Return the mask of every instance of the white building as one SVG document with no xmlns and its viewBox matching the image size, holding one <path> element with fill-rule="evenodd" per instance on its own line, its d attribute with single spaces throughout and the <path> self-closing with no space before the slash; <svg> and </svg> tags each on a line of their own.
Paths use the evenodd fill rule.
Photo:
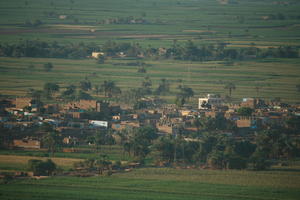
<svg viewBox="0 0 300 200">
<path fill-rule="evenodd" d="M 213 106 L 221 105 L 222 103 L 222 99 L 216 95 L 212 94 L 207 94 L 207 96 L 203 98 L 199 98 L 198 108 L 201 109 L 208 109 L 212 107 Z"/>
<path fill-rule="evenodd" d="M 108 122 L 106 121 L 93 120 L 89 120 L 89 122 L 90 126 L 95 127 L 101 127 L 108 128 Z"/>
<path fill-rule="evenodd" d="M 92 56 L 90 57 L 95 58 L 96 58 L 96 59 L 100 57 L 101 56 L 105 55 L 104 54 L 103 52 L 92 52 Z"/>
</svg>

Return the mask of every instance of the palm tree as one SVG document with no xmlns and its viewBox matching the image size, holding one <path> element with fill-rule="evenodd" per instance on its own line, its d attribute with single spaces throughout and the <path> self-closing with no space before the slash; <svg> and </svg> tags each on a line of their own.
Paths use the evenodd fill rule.
<svg viewBox="0 0 300 200">
<path fill-rule="evenodd" d="M 257 85 L 256 84 L 255 89 L 258 97 L 259 91 L 261 88 L 262 90 L 262 86 L 261 85 Z"/>
<path fill-rule="evenodd" d="M 197 129 L 197 133 L 199 133 L 200 128 L 202 124 L 199 118 L 198 117 L 194 119 L 193 124 Z"/>
<path fill-rule="evenodd" d="M 111 85 L 110 81 L 106 81 L 106 79 L 101 86 L 102 91 L 103 90 L 105 97 L 107 96 L 109 89 L 110 85 Z"/>
<path fill-rule="evenodd" d="M 111 161 L 108 160 L 108 156 L 104 154 L 105 155 L 100 155 L 100 159 L 97 159 L 95 162 L 96 165 L 99 171 L 99 174 L 103 174 L 103 170 L 106 169 L 110 169 L 111 163 L 112 165 Z"/>
<path fill-rule="evenodd" d="M 38 101 L 40 101 L 41 97 L 43 92 L 40 90 L 36 90 L 31 88 L 29 89 L 27 94 L 34 99 Z"/>
<path fill-rule="evenodd" d="M 51 155 L 54 156 L 54 153 L 57 149 L 59 145 L 62 141 L 62 139 L 60 135 L 57 131 L 50 131 L 52 132 L 48 132 L 43 138 L 43 142 L 45 146 L 47 146 L 49 152 L 51 152 Z"/>
<path fill-rule="evenodd" d="M 106 97 L 112 97 L 113 95 L 117 95 L 121 93 L 121 89 L 118 87 L 116 85 L 114 81 L 110 81 L 111 80 L 107 81 L 104 81 L 102 85 L 101 84 L 101 89 L 103 90 Z"/>
<path fill-rule="evenodd" d="M 228 89 L 229 91 L 229 95 L 231 98 L 232 90 L 233 90 L 237 89 L 236 88 L 235 84 L 231 82 L 227 83 L 224 87 L 224 89 Z"/>
<path fill-rule="evenodd" d="M 300 92 L 300 84 L 297 84 L 296 87 L 297 91 Z"/>
<path fill-rule="evenodd" d="M 101 89 L 102 88 L 97 85 L 96 84 L 94 88 L 95 88 L 96 95 L 98 95 L 101 90 Z"/>
<path fill-rule="evenodd" d="M 53 93 L 58 92 L 60 88 L 59 85 L 58 85 L 55 83 L 45 83 L 44 86 L 44 91 L 47 97 L 47 98 L 51 98 Z"/>
<path fill-rule="evenodd" d="M 173 140 L 171 136 L 162 136 L 164 137 L 160 137 L 156 142 L 155 147 L 158 152 L 160 152 L 160 159 L 169 163 L 173 160 L 174 160 L 174 145 L 175 143 L 174 138 Z"/>
<path fill-rule="evenodd" d="M 67 86 L 65 91 L 63 91 L 61 96 L 63 96 L 61 97 L 67 100 L 68 98 L 68 100 L 73 99 L 75 98 L 76 88 L 76 86 L 72 84 Z"/>
</svg>

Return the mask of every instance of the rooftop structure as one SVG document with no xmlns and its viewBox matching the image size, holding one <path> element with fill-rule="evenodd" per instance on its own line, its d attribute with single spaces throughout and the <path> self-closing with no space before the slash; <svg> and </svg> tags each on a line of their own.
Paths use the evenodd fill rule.
<svg viewBox="0 0 300 200">
<path fill-rule="evenodd" d="M 203 98 L 199 98 L 199 102 L 198 107 L 200 109 L 209 109 L 213 106 L 217 106 L 222 104 L 223 101 L 222 100 L 219 96 L 212 94 L 207 94 L 207 96 Z"/>
</svg>

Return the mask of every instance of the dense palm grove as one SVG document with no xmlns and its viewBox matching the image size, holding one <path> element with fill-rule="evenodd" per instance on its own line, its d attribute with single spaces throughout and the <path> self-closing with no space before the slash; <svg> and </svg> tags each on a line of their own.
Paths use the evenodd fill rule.
<svg viewBox="0 0 300 200">
<path fill-rule="evenodd" d="M 150 46 L 146 47 L 142 47 L 137 43 L 133 44 L 129 43 L 117 43 L 110 40 L 101 46 L 92 43 L 66 44 L 64 45 L 57 42 L 47 42 L 36 40 L 25 40 L 15 44 L 0 44 L 0 56 L 17 57 L 32 57 L 55 58 L 60 58 L 81 59 L 91 55 L 92 52 L 100 51 L 104 52 L 107 56 L 116 56 L 120 53 L 129 57 L 165 58 L 170 59 L 199 61 L 222 60 L 238 60 L 258 58 L 298 58 L 299 56 L 298 51 L 300 47 L 282 46 L 275 48 L 271 47 L 266 49 L 262 49 L 255 47 L 255 44 L 247 48 L 229 48 L 226 43 L 220 42 L 220 43 L 205 45 L 197 45 L 190 41 L 183 44 L 174 40 L 170 48 L 155 48 Z"/>
<path fill-rule="evenodd" d="M 225 118 L 219 117 L 217 118 L 206 118 L 203 120 L 196 119 L 192 122 L 198 128 L 198 132 L 189 133 L 178 127 L 178 133 L 171 135 L 159 135 L 155 127 L 148 126 L 137 128 L 129 128 L 119 131 L 113 131 L 112 129 L 95 131 L 93 135 L 77 135 L 78 138 L 67 145 L 62 143 L 62 135 L 53 129 L 51 125 L 47 124 L 40 126 L 31 127 L 26 130 L 12 129 L 11 130 L 1 127 L 1 147 L 5 149 L 5 145 L 11 143 L 13 139 L 31 136 L 41 138 L 45 147 L 48 149 L 52 156 L 63 147 L 76 147 L 78 144 L 78 139 L 93 146 L 96 152 L 101 153 L 101 145 L 122 145 L 123 151 L 135 160 L 142 163 L 150 159 L 153 164 L 161 166 L 198 166 L 219 169 L 250 169 L 261 170 L 266 169 L 274 164 L 282 164 L 299 156 L 299 141 L 298 134 L 300 129 L 299 124 L 300 119 L 296 117 L 291 118 L 284 123 L 284 126 L 272 125 L 262 130 L 251 131 L 244 135 L 238 131 L 234 125 L 229 125 Z M 225 133 L 226 131 L 235 133 L 235 138 Z"/>
</svg>

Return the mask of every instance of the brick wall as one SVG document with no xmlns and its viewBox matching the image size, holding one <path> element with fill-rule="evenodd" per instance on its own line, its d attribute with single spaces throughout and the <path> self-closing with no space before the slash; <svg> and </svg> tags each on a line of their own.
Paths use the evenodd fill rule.
<svg viewBox="0 0 300 200">
<path fill-rule="evenodd" d="M 41 142 L 37 140 L 14 140 L 13 142 L 13 146 L 15 147 L 24 148 L 39 149 L 40 149 L 41 145 Z"/>
<path fill-rule="evenodd" d="M 24 98 L 16 98 L 16 108 L 21 109 L 22 109 L 27 106 L 29 106 L 31 101 L 32 101 L 32 98 L 22 97 Z"/>
</svg>

